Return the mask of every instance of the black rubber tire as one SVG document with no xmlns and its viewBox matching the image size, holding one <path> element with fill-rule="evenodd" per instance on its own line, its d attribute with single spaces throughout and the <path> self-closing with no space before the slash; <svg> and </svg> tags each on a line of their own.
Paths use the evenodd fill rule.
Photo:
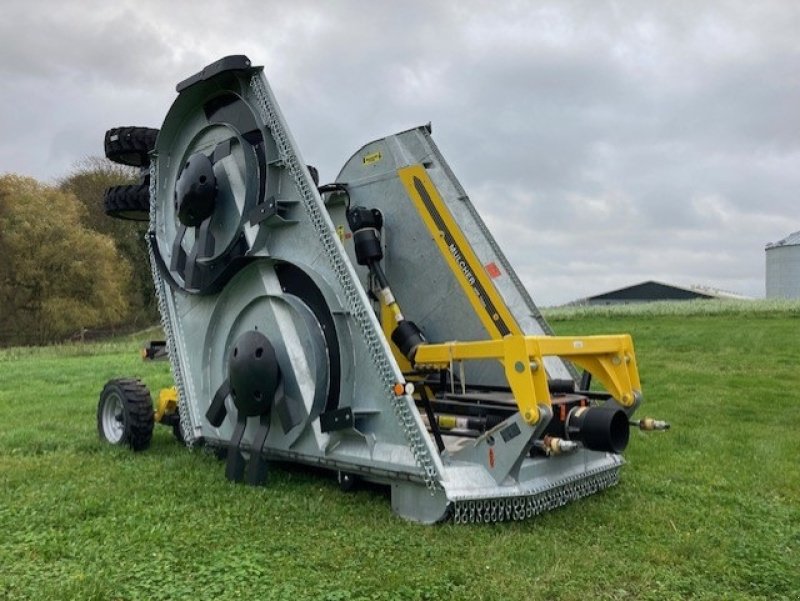
<svg viewBox="0 0 800 601">
<path fill-rule="evenodd" d="M 113 162 L 134 167 L 146 167 L 150 164 L 149 152 L 154 150 L 159 130 L 151 128 L 127 126 L 110 129 L 106 132 L 104 143 L 106 157 Z"/>
<path fill-rule="evenodd" d="M 154 412 L 152 398 L 148 389 L 139 379 L 110 379 L 105 385 L 99 399 L 97 411 L 97 423 L 98 433 L 101 439 L 111 444 L 128 446 L 134 451 L 141 451 L 149 447 L 154 427 Z M 116 427 L 112 420 L 117 421 Z"/>
<path fill-rule="evenodd" d="M 186 440 L 183 434 L 180 418 L 177 414 L 176 419 L 173 423 L 172 428 L 173 435 L 177 442 L 186 447 Z"/>
<path fill-rule="evenodd" d="M 114 186 L 107 189 L 104 196 L 104 208 L 106 215 L 119 219 L 143 222 L 149 221 L 150 200 L 149 193 L 149 182 L 140 184 Z"/>
<path fill-rule="evenodd" d="M 346 472 L 339 471 L 337 474 L 338 483 L 339 487 L 342 492 L 350 492 L 354 490 L 358 483 L 358 477 L 354 474 Z"/>
<path fill-rule="evenodd" d="M 211 448 L 213 453 L 217 460 L 222 461 L 226 461 L 228 453 L 228 448 L 224 446 L 215 446 Z"/>
<path fill-rule="evenodd" d="M 317 188 L 319 185 L 319 174 L 318 170 L 315 166 L 309 165 L 307 165 L 307 169 L 308 169 L 311 176 L 312 180 Z"/>
</svg>

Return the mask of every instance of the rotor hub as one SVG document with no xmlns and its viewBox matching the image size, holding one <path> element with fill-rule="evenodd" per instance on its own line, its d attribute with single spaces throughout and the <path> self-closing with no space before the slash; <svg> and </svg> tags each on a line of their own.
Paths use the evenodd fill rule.
<svg viewBox="0 0 800 601">
<path fill-rule="evenodd" d="M 176 183 L 175 194 L 176 211 L 180 222 L 189 227 L 197 227 L 214 213 L 217 190 L 217 184 L 211 159 L 204 154 L 198 152 L 189 157 Z"/>
<path fill-rule="evenodd" d="M 229 360 L 229 381 L 234 404 L 242 415 L 249 416 L 264 415 L 270 411 L 279 383 L 280 371 L 274 347 L 266 336 L 255 330 L 244 332 L 235 342 Z"/>
</svg>

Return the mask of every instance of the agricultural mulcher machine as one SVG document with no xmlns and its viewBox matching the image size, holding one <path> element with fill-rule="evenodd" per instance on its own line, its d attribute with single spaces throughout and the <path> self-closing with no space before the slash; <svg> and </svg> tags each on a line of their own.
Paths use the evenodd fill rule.
<svg viewBox="0 0 800 601">
<path fill-rule="evenodd" d="M 431 138 L 431 126 L 418 127 L 368 143 L 348 160 L 334 183 L 320 186 L 314 169 L 305 165 L 262 71 L 242 55 L 221 59 L 177 85 L 178 95 L 160 130 L 121 127 L 106 134 L 106 155 L 112 160 L 141 168 L 141 184 L 109 189 L 104 203 L 110 216 L 149 222 L 147 242 L 177 395 L 164 390 L 154 411 L 148 391 L 137 380 L 113 380 L 106 385 L 97 412 L 101 437 L 137 448 L 147 447 L 155 420 L 171 424 L 188 445 L 203 444 L 226 451 L 226 478 L 255 485 L 266 483 L 269 461 L 295 462 L 333 469 L 344 489 L 358 479 L 390 485 L 393 511 L 408 519 L 429 523 L 451 518 L 457 522 L 521 520 L 616 484 L 632 424 L 646 430 L 666 428 L 664 421 L 631 419 L 643 399 L 634 350 L 629 335 L 561 337 L 553 334 Z M 591 378 L 607 392 L 589 391 Z"/>
</svg>

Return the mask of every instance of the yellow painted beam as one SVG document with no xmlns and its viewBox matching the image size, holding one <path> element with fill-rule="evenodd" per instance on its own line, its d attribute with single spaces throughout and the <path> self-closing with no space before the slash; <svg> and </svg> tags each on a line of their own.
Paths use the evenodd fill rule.
<svg viewBox="0 0 800 601">
<path fill-rule="evenodd" d="M 522 331 L 469 242 L 449 210 L 423 165 L 417 164 L 399 169 L 397 173 L 415 207 L 445 262 L 458 282 L 476 314 L 490 337 L 498 340 L 509 334 L 521 335 Z"/>
</svg>

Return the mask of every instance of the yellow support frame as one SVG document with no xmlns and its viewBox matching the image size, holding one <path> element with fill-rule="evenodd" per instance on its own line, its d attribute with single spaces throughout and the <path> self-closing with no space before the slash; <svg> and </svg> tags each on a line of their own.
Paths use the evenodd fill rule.
<svg viewBox="0 0 800 601">
<path fill-rule="evenodd" d="M 551 400 L 543 360 L 544 356 L 557 356 L 570 361 L 592 374 L 606 389 L 617 402 L 624 407 L 632 407 L 641 395 L 641 387 L 632 340 L 629 335 L 613 335 L 578 337 L 562 336 L 531 336 L 510 334 L 499 340 L 426 344 L 419 347 L 414 358 L 416 366 L 421 369 L 445 369 L 451 367 L 453 362 L 467 360 L 497 359 L 503 364 L 506 377 L 520 412 L 527 423 L 534 424 L 540 419 L 539 406 L 551 407 Z"/>
</svg>

